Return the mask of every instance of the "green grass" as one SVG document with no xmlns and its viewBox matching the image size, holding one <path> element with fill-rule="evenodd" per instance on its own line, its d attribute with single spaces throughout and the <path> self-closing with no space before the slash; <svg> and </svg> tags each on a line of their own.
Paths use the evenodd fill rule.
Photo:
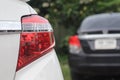
<svg viewBox="0 0 120 80">
<path fill-rule="evenodd" d="M 70 73 L 70 71 L 68 63 L 68 56 L 65 54 L 58 54 L 58 56 L 62 70 L 64 78 L 64 80 L 71 80 Z"/>
</svg>

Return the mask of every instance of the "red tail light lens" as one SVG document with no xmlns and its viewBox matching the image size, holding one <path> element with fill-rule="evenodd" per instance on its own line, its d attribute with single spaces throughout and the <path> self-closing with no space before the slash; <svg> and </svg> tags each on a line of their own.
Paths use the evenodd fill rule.
<svg viewBox="0 0 120 80">
<path fill-rule="evenodd" d="M 78 46 L 76 47 L 81 47 L 80 41 L 77 35 L 73 35 L 75 36 L 71 36 L 69 39 L 69 45 Z"/>
<path fill-rule="evenodd" d="M 51 26 L 47 20 L 37 15 L 31 15 L 23 17 L 22 18 L 22 26 L 23 30 L 21 34 L 20 45 L 20 49 L 19 56 L 18 60 L 17 69 L 18 70 L 23 67 L 27 65 L 33 61 L 44 55 L 50 50 L 54 47 L 55 43 L 53 34 L 53 30 L 52 30 Z"/>
<path fill-rule="evenodd" d="M 72 35 L 69 39 L 69 52 L 72 54 L 79 54 L 81 50 L 81 46 L 80 41 L 77 35 L 73 36 Z"/>
</svg>

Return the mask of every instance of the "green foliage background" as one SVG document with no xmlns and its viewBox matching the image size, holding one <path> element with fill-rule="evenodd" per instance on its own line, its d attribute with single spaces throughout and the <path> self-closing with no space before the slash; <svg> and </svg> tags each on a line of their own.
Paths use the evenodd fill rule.
<svg viewBox="0 0 120 80">
<path fill-rule="evenodd" d="M 39 15 L 40 15 L 48 19 L 49 19 L 49 20 L 54 28 L 56 39 L 56 43 L 57 43 L 56 47 L 57 51 L 58 51 L 62 52 L 67 53 L 68 49 L 67 51 L 68 42 L 67 42 L 70 35 L 71 35 L 75 34 L 83 19 L 88 16 L 91 15 L 97 14 L 100 13 L 105 13 L 120 12 L 120 0 L 30 0 L 32 1 L 28 2 L 31 6 L 35 8 Z"/>
</svg>

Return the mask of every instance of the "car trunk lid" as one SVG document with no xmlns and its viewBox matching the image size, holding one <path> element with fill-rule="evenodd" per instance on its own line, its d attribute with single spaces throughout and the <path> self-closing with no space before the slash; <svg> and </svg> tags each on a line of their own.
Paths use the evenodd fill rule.
<svg viewBox="0 0 120 80">
<path fill-rule="evenodd" d="M 95 34 L 93 35 L 83 35 L 79 36 L 80 42 L 81 40 L 82 49 L 87 53 L 119 53 L 120 51 L 120 42 L 119 44 L 120 40 L 120 34 Z"/>
</svg>

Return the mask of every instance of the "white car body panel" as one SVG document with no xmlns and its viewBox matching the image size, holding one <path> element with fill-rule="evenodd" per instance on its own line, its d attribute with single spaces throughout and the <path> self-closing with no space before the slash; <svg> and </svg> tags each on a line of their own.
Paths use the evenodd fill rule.
<svg viewBox="0 0 120 80">
<path fill-rule="evenodd" d="M 1 0 L 0 5 L 0 20 L 7 21 L 5 20 L 10 21 L 21 21 L 21 16 L 30 14 L 30 12 L 27 4 L 24 2 L 17 0 Z"/>
<path fill-rule="evenodd" d="M 16 79 L 14 80 L 27 80 L 25 79 L 32 80 L 63 80 L 63 79 L 60 68 L 59 66 L 60 66 L 58 62 L 58 59 L 57 58 L 54 50 L 53 50 L 44 56 L 33 62 L 31 63 L 33 64 L 30 64 L 17 72 L 16 75 Z"/>
<path fill-rule="evenodd" d="M 20 37 L 19 39 L 19 34 L 14 34 L 10 35 L 0 35 L 0 80 L 13 80 L 15 73 L 17 60 L 18 56 L 17 58 L 18 55 L 19 47 L 19 41 Z"/>
<path fill-rule="evenodd" d="M 54 50 L 51 51 L 44 56 L 43 56 L 30 64 L 16 72 L 16 69 L 19 52 L 20 40 L 20 33 L 12 34 L 7 33 L 5 34 L 3 33 L 4 34 L 0 34 L 0 67 L 1 65 L 0 72 L 0 80 L 33 80 L 63 80 L 63 77 L 61 72 L 59 63 Z M 5 22 L 16 22 L 20 23 L 21 21 L 21 17 L 25 15 L 33 14 L 37 14 L 32 8 L 23 1 L 17 0 L 1 0 L 0 5 L 0 22 L 4 21 Z M 19 29 L 22 26 L 18 26 Z M 2 25 L 0 28 L 0 31 L 1 29 Z M 0 24 L 1 25 L 1 22 Z M 11 28 L 11 25 L 10 26 Z M 3 32 L 0 32 L 1 33 Z"/>
</svg>

